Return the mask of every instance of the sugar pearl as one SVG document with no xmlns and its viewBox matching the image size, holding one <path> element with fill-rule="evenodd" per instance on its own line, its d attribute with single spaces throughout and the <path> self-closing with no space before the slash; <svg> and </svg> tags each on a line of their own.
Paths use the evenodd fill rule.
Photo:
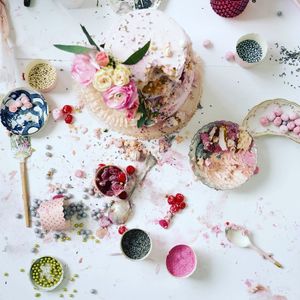
<svg viewBox="0 0 300 300">
<path fill-rule="evenodd" d="M 300 126 L 300 118 L 299 118 L 294 121 L 296 126 Z"/>
<path fill-rule="evenodd" d="M 274 112 L 276 116 L 281 116 L 283 112 L 281 108 L 278 107 L 274 109 Z"/>
<path fill-rule="evenodd" d="M 288 114 L 284 113 L 281 115 L 281 119 L 284 121 L 288 121 L 289 119 L 289 118 Z"/>
<path fill-rule="evenodd" d="M 295 134 L 299 134 L 300 132 L 300 126 L 298 126 L 294 128 L 293 131 Z"/>
<path fill-rule="evenodd" d="M 276 117 L 274 120 L 274 125 L 279 127 L 282 123 L 282 121 L 280 117 Z"/>
<path fill-rule="evenodd" d="M 287 126 L 285 125 L 281 125 L 280 128 L 280 132 L 283 133 L 287 133 L 289 131 Z"/>
<path fill-rule="evenodd" d="M 268 126 L 269 124 L 269 119 L 268 121 L 267 117 L 261 117 L 260 120 L 260 124 L 263 126 Z"/>
<path fill-rule="evenodd" d="M 289 117 L 291 121 L 292 120 L 293 121 L 297 119 L 298 117 L 299 119 L 299 115 L 296 113 L 290 113 Z"/>
<path fill-rule="evenodd" d="M 289 122 L 287 125 L 287 126 L 289 130 L 293 130 L 295 127 L 296 126 L 294 122 L 292 121 L 293 122 Z"/>
<path fill-rule="evenodd" d="M 273 122 L 276 117 L 275 113 L 273 112 L 269 112 L 271 113 L 268 113 L 266 117 L 267 117 L 267 119 L 271 122 Z"/>
</svg>

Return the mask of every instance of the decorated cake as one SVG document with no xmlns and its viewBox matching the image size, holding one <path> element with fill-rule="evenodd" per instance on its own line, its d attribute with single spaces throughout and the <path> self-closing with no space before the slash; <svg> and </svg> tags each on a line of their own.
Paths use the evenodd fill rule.
<svg viewBox="0 0 300 300">
<path fill-rule="evenodd" d="M 157 10 L 138 10 L 125 15 L 107 36 L 103 51 L 97 52 L 95 61 L 103 65 L 96 70 L 92 84 L 83 85 L 81 89 L 81 98 L 98 118 L 102 120 L 111 128 L 122 133 L 146 139 L 156 138 L 175 131 L 186 125 L 196 110 L 200 100 L 201 88 L 200 64 L 193 53 L 191 40 L 183 29 L 173 20 L 162 12 Z M 78 77 L 78 72 L 72 68 L 73 74 Z"/>
</svg>

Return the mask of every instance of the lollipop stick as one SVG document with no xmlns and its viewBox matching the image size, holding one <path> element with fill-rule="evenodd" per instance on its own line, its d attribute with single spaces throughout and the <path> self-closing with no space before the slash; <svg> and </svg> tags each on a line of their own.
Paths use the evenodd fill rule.
<svg viewBox="0 0 300 300">
<path fill-rule="evenodd" d="M 20 169 L 22 185 L 22 195 L 24 208 L 24 212 L 26 225 L 27 227 L 31 227 L 30 217 L 29 210 L 29 201 L 28 190 L 27 181 L 26 162 L 26 158 L 24 161 L 20 162 Z"/>
</svg>

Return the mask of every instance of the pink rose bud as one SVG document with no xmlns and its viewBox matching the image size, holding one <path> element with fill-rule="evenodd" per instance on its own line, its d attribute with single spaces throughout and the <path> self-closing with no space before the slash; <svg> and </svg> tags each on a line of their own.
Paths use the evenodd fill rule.
<svg viewBox="0 0 300 300">
<path fill-rule="evenodd" d="M 275 126 L 279 126 L 278 127 L 282 124 L 282 119 L 280 117 L 276 117 L 273 122 Z"/>
<path fill-rule="evenodd" d="M 289 130 L 293 130 L 295 127 L 296 126 L 294 122 L 292 121 L 288 123 L 287 126 Z"/>
<path fill-rule="evenodd" d="M 25 95 L 23 95 L 20 100 L 22 103 L 23 104 L 25 104 L 30 102 L 30 99 Z"/>
<path fill-rule="evenodd" d="M 15 104 L 11 104 L 10 106 L 9 104 L 9 110 L 10 112 L 15 113 L 18 109 L 18 108 Z"/>
<path fill-rule="evenodd" d="M 208 48 L 212 48 L 213 45 L 211 41 L 207 39 L 208 40 L 204 40 L 203 43 L 203 47 Z"/>
<path fill-rule="evenodd" d="M 52 116 L 54 120 L 55 121 L 56 121 L 62 118 L 63 117 L 63 113 L 60 109 L 56 108 L 52 110 Z"/>
<path fill-rule="evenodd" d="M 277 116 L 281 116 L 283 112 L 281 108 L 280 107 L 276 107 L 274 110 L 275 115 Z"/>
<path fill-rule="evenodd" d="M 294 121 L 296 126 L 300 126 L 300 118 L 299 118 Z"/>
<path fill-rule="evenodd" d="M 22 102 L 20 100 L 16 100 L 14 103 L 17 108 L 23 107 L 22 106 Z"/>
<path fill-rule="evenodd" d="M 269 121 L 267 118 L 268 117 L 261 117 L 260 120 L 260 124 L 265 127 L 269 125 L 270 122 Z"/>
<path fill-rule="evenodd" d="M 280 128 L 279 127 L 281 133 L 287 133 L 289 131 L 287 126 L 285 125 L 281 125 Z"/>
<path fill-rule="evenodd" d="M 96 57 L 95 56 L 96 62 L 100 65 L 98 66 L 105 67 L 109 64 L 109 57 L 106 52 L 102 51 L 101 52 L 97 52 Z"/>
<path fill-rule="evenodd" d="M 76 177 L 80 178 L 84 178 L 85 176 L 85 172 L 81 170 L 76 170 L 75 175 Z"/>
<path fill-rule="evenodd" d="M 296 113 L 290 113 L 289 117 L 291 121 L 292 120 L 293 121 L 297 119 L 298 117 L 299 119 L 299 115 Z"/>
<path fill-rule="evenodd" d="M 298 126 L 294 128 L 293 131 L 295 134 L 299 134 L 300 132 L 300 126 Z"/>
<path fill-rule="evenodd" d="M 234 61 L 235 59 L 235 55 L 232 51 L 228 51 L 227 53 L 226 51 L 225 58 L 227 61 Z"/>
<path fill-rule="evenodd" d="M 289 119 L 289 118 L 288 114 L 284 113 L 281 115 L 281 119 L 284 121 L 288 121 Z"/>
<path fill-rule="evenodd" d="M 267 117 L 267 119 L 271 122 L 273 122 L 276 117 L 275 113 L 273 112 L 269 112 L 271 113 L 268 113 L 266 117 Z"/>
</svg>

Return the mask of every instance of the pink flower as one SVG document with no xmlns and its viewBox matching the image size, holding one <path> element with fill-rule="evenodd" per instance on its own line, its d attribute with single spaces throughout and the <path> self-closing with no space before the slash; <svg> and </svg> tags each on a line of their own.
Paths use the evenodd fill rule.
<svg viewBox="0 0 300 300">
<path fill-rule="evenodd" d="M 80 55 L 76 55 L 73 61 L 72 67 L 71 69 L 72 77 L 81 84 L 85 86 L 88 86 L 92 81 L 97 69 L 93 62 L 92 58 L 88 55 L 84 54 L 78 54 Z"/>
<path fill-rule="evenodd" d="M 105 67 L 109 64 L 109 57 L 106 52 L 102 51 L 101 52 L 97 52 L 96 57 L 95 56 L 96 62 L 100 65 L 98 66 Z"/>
<path fill-rule="evenodd" d="M 138 101 L 138 95 L 137 88 L 134 81 L 132 79 L 127 85 L 123 86 L 114 86 L 110 88 L 102 94 L 103 96 L 104 101 L 109 108 L 120 110 L 129 110 L 135 107 Z"/>
</svg>

